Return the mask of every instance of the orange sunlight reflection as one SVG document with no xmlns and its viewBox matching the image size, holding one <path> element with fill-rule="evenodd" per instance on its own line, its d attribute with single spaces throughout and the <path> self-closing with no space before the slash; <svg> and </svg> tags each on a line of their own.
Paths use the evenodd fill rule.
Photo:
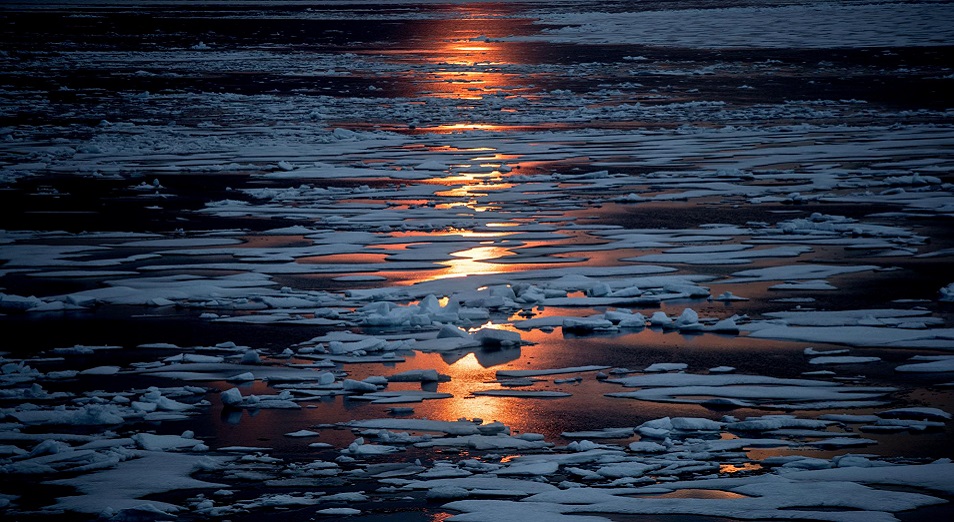
<svg viewBox="0 0 954 522">
<path fill-rule="evenodd" d="M 448 124 L 438 125 L 435 129 L 445 131 L 470 130 L 500 131 L 509 129 L 512 126 L 484 123 L 457 123 L 453 124 Z"/>
<path fill-rule="evenodd" d="M 478 372 L 484 372 L 485 370 L 481 365 L 474 354 L 469 352 L 466 356 L 451 363 L 450 366 L 459 372 L 467 372 L 471 373 Z"/>
<path fill-rule="evenodd" d="M 761 469 L 761 465 L 754 463 L 742 463 L 740 464 L 724 464 L 720 465 L 720 473 L 732 474 L 740 472 L 749 471 L 755 471 Z"/>
<path fill-rule="evenodd" d="M 483 388 L 496 387 L 496 385 L 483 385 L 488 381 L 495 379 L 495 370 L 485 368 L 474 353 L 470 353 L 455 361 L 449 362 L 447 370 L 452 376 L 452 381 L 441 384 L 440 391 L 453 394 L 453 398 L 443 399 L 431 403 L 437 416 L 441 418 L 453 419 L 463 416 L 470 418 L 479 418 L 489 422 L 496 420 L 511 425 L 519 415 L 519 411 L 514 411 L 513 402 L 493 397 L 475 397 L 470 395 L 473 390 Z"/>
<path fill-rule="evenodd" d="M 471 197 L 483 195 L 489 190 L 500 190 L 509 188 L 513 186 L 512 184 L 503 183 L 490 185 L 479 183 L 474 184 L 459 186 L 447 191 L 443 191 L 435 193 L 437 196 L 446 197 Z"/>
<path fill-rule="evenodd" d="M 670 498 L 693 499 L 734 499 L 749 498 L 744 495 L 728 491 L 720 490 L 696 489 L 683 489 L 660 495 L 654 495 L 649 498 Z"/>
<path fill-rule="evenodd" d="M 347 265 L 373 263 L 382 263 L 386 261 L 386 254 L 382 253 L 349 253 L 345 254 L 332 254 L 317 256 L 311 256 L 299 259 L 298 261 L 304 263 L 349 264 Z"/>
<path fill-rule="evenodd" d="M 463 19 L 433 20 L 419 53 L 423 54 L 423 59 L 434 67 L 424 81 L 414 72 L 416 82 L 421 84 L 428 96 L 447 99 L 468 100 L 479 100 L 486 96 L 533 96 L 533 88 L 524 76 L 502 70 L 501 65 L 517 63 L 513 44 L 495 39 L 506 35 L 499 19 L 499 6 L 476 6 L 457 7 Z M 493 130 L 497 126 L 481 123 L 457 123 L 441 127 L 447 128 Z"/>
<path fill-rule="evenodd" d="M 480 232 L 464 229 L 449 229 L 449 230 L 429 232 L 413 231 L 390 232 L 390 236 L 399 238 L 410 237 L 420 237 L 425 238 L 437 236 L 458 236 L 464 238 L 493 238 L 506 236 L 514 234 L 511 232 Z"/>
<path fill-rule="evenodd" d="M 506 248 L 498 246 L 481 246 L 450 254 L 456 259 L 440 262 L 449 268 L 432 278 L 439 279 L 454 277 L 461 277 L 469 275 L 494 274 L 512 271 L 513 267 L 500 264 L 489 263 L 488 261 L 513 254 Z"/>
</svg>

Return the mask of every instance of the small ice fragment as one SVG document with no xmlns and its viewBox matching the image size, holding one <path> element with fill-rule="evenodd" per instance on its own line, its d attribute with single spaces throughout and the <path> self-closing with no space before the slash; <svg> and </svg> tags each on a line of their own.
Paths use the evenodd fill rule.
<svg viewBox="0 0 954 522">
<path fill-rule="evenodd" d="M 688 365 L 684 363 L 654 363 L 642 371 L 647 372 L 660 372 L 681 371 L 686 369 Z"/>
<path fill-rule="evenodd" d="M 510 433 L 509 427 L 498 421 L 495 421 L 487 424 L 477 425 L 478 432 L 484 435 L 491 435 L 499 433 Z"/>
<path fill-rule="evenodd" d="M 250 372 L 246 372 L 226 379 L 229 382 L 245 382 L 254 381 L 255 379 L 254 375 Z"/>
<path fill-rule="evenodd" d="M 336 516 L 350 516 L 359 515 L 362 513 L 359 509 L 340 507 L 338 508 L 327 508 L 316 511 L 315 513 L 319 515 Z"/>
<path fill-rule="evenodd" d="M 734 316 L 729 318 L 724 319 L 717 322 L 711 327 L 711 330 L 718 333 L 724 333 L 739 334 L 739 329 Z"/>
<path fill-rule="evenodd" d="M 947 420 L 952 418 L 951 414 L 941 409 L 930 407 L 908 407 L 906 408 L 900 408 L 879 412 L 878 416 L 886 418 L 921 419 L 929 418 L 932 419 Z"/>
<path fill-rule="evenodd" d="M 514 387 L 533 386 L 537 382 L 532 379 L 528 378 L 519 378 L 515 379 L 498 380 L 498 384 L 505 387 Z"/>
<path fill-rule="evenodd" d="M 817 350 L 813 347 L 805 347 L 803 354 L 811 356 L 818 356 L 822 355 L 827 356 L 846 354 L 851 350 L 845 349 L 837 349 L 822 351 Z"/>
<path fill-rule="evenodd" d="M 515 437 L 520 439 L 533 442 L 537 442 L 545 440 L 545 436 L 543 434 L 533 433 L 524 433 Z"/>
<path fill-rule="evenodd" d="M 233 388 L 223 392 L 220 395 L 223 405 L 232 407 L 237 406 L 241 404 L 243 400 L 241 392 L 237 388 Z"/>
<path fill-rule="evenodd" d="M 516 345 L 520 344 L 521 338 L 519 333 L 510 331 L 491 328 L 483 328 L 473 335 L 474 339 L 486 346 L 503 345 Z"/>
<path fill-rule="evenodd" d="M 952 283 L 942 288 L 939 291 L 940 296 L 938 301 L 945 302 L 954 302 L 954 283 Z"/>
<path fill-rule="evenodd" d="M 608 330 L 612 330 L 616 327 L 609 319 L 595 318 L 566 317 L 561 324 L 564 331 L 587 331 Z"/>
<path fill-rule="evenodd" d="M 368 382 L 358 381 L 351 379 L 345 379 L 343 382 L 343 386 L 344 390 L 349 391 L 361 393 L 368 392 L 373 392 L 377 391 L 377 386 Z"/>
<path fill-rule="evenodd" d="M 821 356 L 819 357 L 815 357 L 809 360 L 809 364 L 817 365 L 820 364 L 858 364 L 876 362 L 882 360 L 878 357 L 846 356 Z"/>
<path fill-rule="evenodd" d="M 430 369 L 428 370 L 411 370 L 392 375 L 387 377 L 387 380 L 391 382 L 445 382 L 450 380 L 450 377 L 439 373 L 436 370 Z"/>
<path fill-rule="evenodd" d="M 637 441 L 629 444 L 629 450 L 638 453 L 659 453 L 664 452 L 668 449 L 664 445 L 650 441 Z"/>
<path fill-rule="evenodd" d="M 437 338 L 466 338 L 470 336 L 467 332 L 456 326 L 448 324 L 444 324 L 441 328 L 437 335 Z"/>
<path fill-rule="evenodd" d="M 293 432 L 283 434 L 288 437 L 299 438 L 319 436 L 319 433 L 311 430 L 304 429 Z"/>
<path fill-rule="evenodd" d="M 722 429 L 723 425 L 722 423 L 708 419 L 702 418 L 678 417 L 671 419 L 671 424 L 674 429 L 682 431 L 718 431 Z"/>
<path fill-rule="evenodd" d="M 578 441 L 575 441 L 566 446 L 569 451 L 579 452 L 583 452 L 598 449 L 600 445 L 591 441 L 587 440 L 582 440 Z"/>
<path fill-rule="evenodd" d="M 426 494 L 427 499 L 441 500 L 442 499 L 456 499 L 467 498 L 470 494 L 469 490 L 456 486 L 445 485 L 431 488 Z"/>
<path fill-rule="evenodd" d="M 82 375 L 113 375 L 119 372 L 120 368 L 117 366 L 101 366 L 97 367 L 91 368 L 78 372 Z"/>
<path fill-rule="evenodd" d="M 676 328 L 680 330 L 693 329 L 698 329 L 701 327 L 698 315 L 692 308 L 686 308 L 676 320 L 674 324 Z"/>
<path fill-rule="evenodd" d="M 587 294 L 592 297 L 602 297 L 610 294 L 612 290 L 606 283 L 597 283 L 587 290 Z"/>
<path fill-rule="evenodd" d="M 733 301 L 746 301 L 749 299 L 735 295 L 729 291 L 724 292 L 711 300 L 720 301 L 726 301 L 724 302 Z"/>
<path fill-rule="evenodd" d="M 661 311 L 658 311 L 653 313 L 649 320 L 650 325 L 656 327 L 660 327 L 667 328 L 671 327 L 673 322 L 666 313 Z"/>
</svg>

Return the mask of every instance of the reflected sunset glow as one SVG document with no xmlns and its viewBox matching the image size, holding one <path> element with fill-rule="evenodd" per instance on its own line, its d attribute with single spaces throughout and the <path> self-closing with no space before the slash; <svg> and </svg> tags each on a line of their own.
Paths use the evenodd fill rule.
<svg viewBox="0 0 954 522">
<path fill-rule="evenodd" d="M 649 498 L 697 499 L 738 499 L 747 498 L 746 496 L 729 491 L 710 489 L 683 489 L 660 495 L 654 495 Z"/>
<path fill-rule="evenodd" d="M 747 463 L 729 464 L 721 464 L 719 472 L 722 473 L 732 474 L 746 471 L 755 471 L 761 469 L 761 466 L 757 464 L 746 462 Z"/>
<path fill-rule="evenodd" d="M 448 269 L 435 276 L 433 279 L 438 279 L 454 277 L 463 277 L 468 275 L 489 274 L 501 273 L 511 271 L 511 266 L 489 263 L 488 261 L 513 254 L 509 249 L 498 246 L 481 246 L 450 254 L 456 259 L 442 262 Z"/>
<path fill-rule="evenodd" d="M 484 419 L 487 423 L 496 420 L 512 426 L 521 424 L 521 411 L 516 401 L 489 397 L 475 397 L 471 395 L 472 391 L 498 387 L 491 383 L 495 378 L 496 369 L 487 367 L 488 363 L 495 363 L 494 354 L 476 354 L 472 352 L 464 354 L 458 353 L 439 354 L 419 354 L 406 362 L 405 369 L 425 369 L 438 368 L 440 372 L 451 375 L 452 379 L 439 385 L 438 391 L 453 394 L 452 398 L 428 401 L 420 407 L 432 418 L 452 420 L 462 417 Z"/>
<path fill-rule="evenodd" d="M 460 186 L 450 190 L 436 193 L 436 195 L 444 197 L 471 197 L 483 195 L 486 191 L 493 190 L 503 190 L 511 187 L 514 185 L 505 183 L 495 184 L 482 184 L 476 184 Z"/>
<path fill-rule="evenodd" d="M 299 262 L 306 263 L 350 264 L 379 263 L 383 263 L 386 259 L 386 254 L 380 253 L 350 253 L 348 254 L 332 254 L 320 256 L 312 256 L 299 259 Z"/>
<path fill-rule="evenodd" d="M 526 78 L 512 73 L 502 71 L 501 66 L 517 63 L 511 44 L 494 39 L 501 36 L 499 22 L 500 6 L 477 6 L 472 5 L 455 8 L 461 12 L 461 19 L 434 20 L 425 40 L 421 41 L 422 48 L 416 50 L 426 62 L 434 67 L 423 80 L 419 77 L 415 78 L 425 91 L 424 96 L 444 99 L 479 100 L 487 96 L 532 96 L 532 89 L 526 82 Z M 461 122 L 439 126 L 443 131 L 464 130 L 499 130 L 492 123 L 478 122 Z"/>
<path fill-rule="evenodd" d="M 485 123 L 456 123 L 454 124 L 445 124 L 436 126 L 435 129 L 442 131 L 454 131 L 473 130 L 496 131 L 503 131 L 512 128 L 512 126 L 501 125 Z"/>
<path fill-rule="evenodd" d="M 451 230 L 429 232 L 413 231 L 392 232 L 390 235 L 395 238 L 412 237 L 430 237 L 439 236 L 444 237 L 453 236 L 457 236 L 465 238 L 494 238 L 507 236 L 513 234 L 512 232 L 480 232 L 471 230 L 459 229 L 449 229 Z"/>
</svg>

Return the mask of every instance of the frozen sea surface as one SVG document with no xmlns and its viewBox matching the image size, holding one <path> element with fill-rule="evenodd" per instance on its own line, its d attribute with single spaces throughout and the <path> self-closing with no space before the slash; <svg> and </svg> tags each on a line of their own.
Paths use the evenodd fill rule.
<svg viewBox="0 0 954 522">
<path fill-rule="evenodd" d="M 611 520 L 778 519 L 858 521 L 950 519 L 954 474 L 951 428 L 954 348 L 952 215 L 954 211 L 954 69 L 950 2 L 481 2 L 197 2 L 7 3 L 0 12 L 0 486 L 0 510 L 8 519 L 209 520 Z"/>
</svg>

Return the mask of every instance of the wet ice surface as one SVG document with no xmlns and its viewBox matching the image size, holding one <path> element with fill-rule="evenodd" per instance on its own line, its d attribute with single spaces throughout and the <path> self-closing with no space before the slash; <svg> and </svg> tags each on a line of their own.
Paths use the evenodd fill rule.
<svg viewBox="0 0 954 522">
<path fill-rule="evenodd" d="M 211 519 L 504 520 L 608 520 L 671 515 L 749 519 L 886 520 L 948 516 L 954 473 L 949 432 L 954 340 L 951 263 L 952 164 L 950 6 L 942 2 L 828 4 L 805 1 L 771 8 L 750 5 L 590 3 L 340 5 L 183 6 L 160 17 L 143 8 L 15 7 L 5 13 L 0 154 L 0 317 L 5 335 L 0 378 L 0 509 L 17 518 Z"/>
</svg>

